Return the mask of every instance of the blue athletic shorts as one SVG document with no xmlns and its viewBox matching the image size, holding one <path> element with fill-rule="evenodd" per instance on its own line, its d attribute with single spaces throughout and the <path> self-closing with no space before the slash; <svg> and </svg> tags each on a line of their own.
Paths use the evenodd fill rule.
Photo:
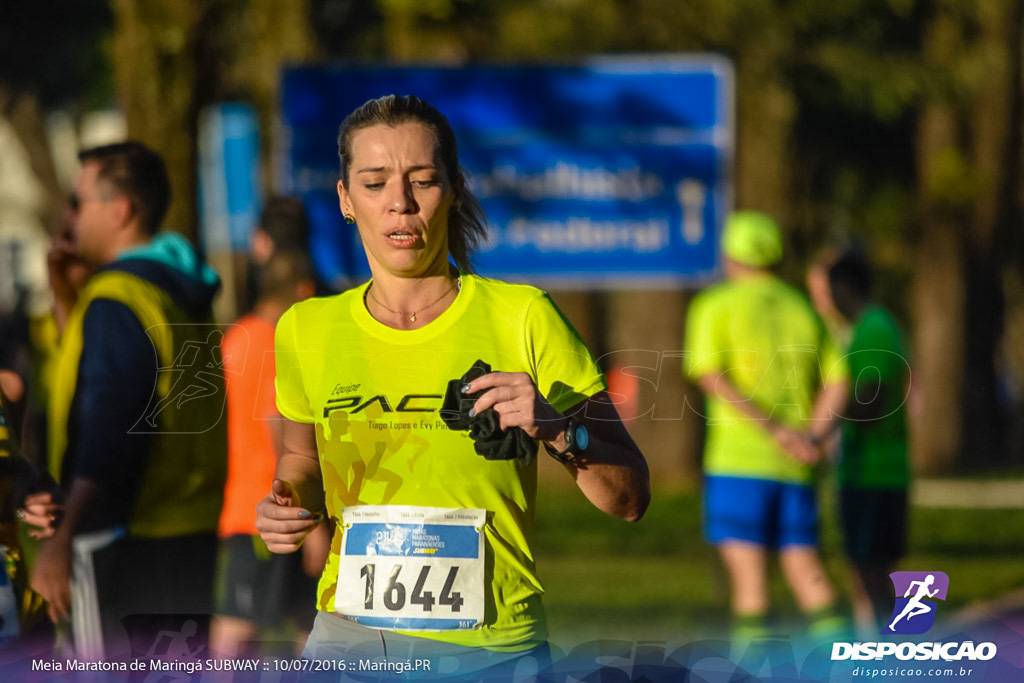
<svg viewBox="0 0 1024 683">
<path fill-rule="evenodd" d="M 791 545 L 817 546 L 818 511 L 813 487 L 760 479 L 710 475 L 705 477 L 704 506 L 704 524 L 705 538 L 714 545 L 729 540 L 739 540 L 751 542 L 771 548 L 779 548 Z"/>
</svg>

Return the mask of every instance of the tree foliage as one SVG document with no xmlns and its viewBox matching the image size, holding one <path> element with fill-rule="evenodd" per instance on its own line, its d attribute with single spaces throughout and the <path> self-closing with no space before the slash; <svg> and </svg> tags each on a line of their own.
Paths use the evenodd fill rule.
<svg viewBox="0 0 1024 683">
<path fill-rule="evenodd" d="M 0 86 L 10 92 L 33 93 L 45 107 L 76 105 L 84 107 L 106 106 L 113 92 L 108 61 L 104 52 L 103 36 L 110 30 L 113 18 L 105 0 L 51 0 L 47 2 L 34 2 L 30 0 L 0 0 Z"/>
</svg>

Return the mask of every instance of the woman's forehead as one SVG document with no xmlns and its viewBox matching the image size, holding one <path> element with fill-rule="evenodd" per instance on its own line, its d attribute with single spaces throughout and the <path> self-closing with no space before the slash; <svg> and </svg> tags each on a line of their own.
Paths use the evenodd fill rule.
<svg viewBox="0 0 1024 683">
<path fill-rule="evenodd" d="M 352 139 L 352 151 L 354 155 L 362 151 L 368 151 L 372 148 L 377 147 L 419 149 L 429 150 L 432 155 L 438 146 L 438 139 L 432 128 L 422 123 L 411 121 L 394 125 L 378 124 L 362 128 L 354 132 Z"/>
<path fill-rule="evenodd" d="M 349 168 L 352 172 L 359 172 L 366 169 L 390 168 L 394 165 L 405 166 L 431 166 L 444 169 L 442 156 L 438 147 L 437 137 L 431 128 L 423 124 L 411 122 L 394 126 L 376 125 L 361 129 L 355 133 L 352 138 Z"/>
</svg>

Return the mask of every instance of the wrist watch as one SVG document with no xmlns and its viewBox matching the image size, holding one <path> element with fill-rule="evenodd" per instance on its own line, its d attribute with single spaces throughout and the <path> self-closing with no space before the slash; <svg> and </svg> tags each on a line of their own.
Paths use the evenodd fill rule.
<svg viewBox="0 0 1024 683">
<path fill-rule="evenodd" d="M 587 427 L 583 423 L 572 417 L 568 417 L 564 434 L 566 445 L 563 451 L 555 451 L 547 442 L 543 443 L 548 453 L 557 460 L 564 463 L 569 462 L 577 455 L 581 455 L 588 448 L 590 439 Z"/>
</svg>

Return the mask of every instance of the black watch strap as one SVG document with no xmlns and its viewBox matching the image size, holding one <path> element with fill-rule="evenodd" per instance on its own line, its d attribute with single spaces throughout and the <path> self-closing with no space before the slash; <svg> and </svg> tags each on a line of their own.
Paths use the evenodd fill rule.
<svg viewBox="0 0 1024 683">
<path fill-rule="evenodd" d="M 575 437 L 577 427 L 579 423 L 575 418 L 569 417 L 566 422 L 565 433 L 566 446 L 564 450 L 560 451 L 553 449 L 549 443 L 544 442 L 544 446 L 548 453 L 557 460 L 564 463 L 570 462 L 574 459 L 576 446 Z"/>
</svg>

